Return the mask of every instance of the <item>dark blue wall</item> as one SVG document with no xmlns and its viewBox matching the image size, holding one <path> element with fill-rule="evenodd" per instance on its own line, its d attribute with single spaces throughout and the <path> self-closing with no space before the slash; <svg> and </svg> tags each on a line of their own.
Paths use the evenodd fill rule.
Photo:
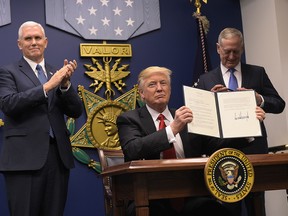
<svg viewBox="0 0 288 216">
<path fill-rule="evenodd" d="M 130 76 L 124 81 L 127 83 L 127 91 L 131 89 L 136 82 L 139 71 L 149 66 L 154 65 L 164 66 L 170 68 L 173 72 L 173 91 L 170 106 L 175 108 L 183 106 L 182 85 L 192 85 L 192 77 L 196 48 L 196 24 L 192 14 L 195 10 L 194 5 L 188 0 L 160 0 L 160 6 L 161 29 L 141 35 L 125 42 L 115 42 L 118 43 L 128 43 L 132 45 L 133 57 L 124 61 L 130 65 L 129 69 L 131 72 Z M 79 44 L 84 42 L 87 43 L 102 43 L 102 41 L 86 41 L 79 37 L 62 31 L 56 28 L 45 25 L 45 0 L 11 0 L 12 23 L 6 26 L 0 27 L 0 46 L 1 52 L 0 65 L 10 63 L 20 58 L 21 54 L 17 46 L 17 39 L 18 29 L 21 24 L 28 20 L 33 20 L 41 23 L 45 27 L 47 36 L 49 41 L 45 57 L 48 62 L 61 68 L 64 58 L 77 59 L 79 67 L 72 80 L 74 85 L 83 85 L 85 89 L 89 89 L 90 79 L 84 75 L 84 69 L 83 64 L 91 63 L 90 58 L 81 58 L 79 54 Z M 75 160 L 76 168 L 71 171 L 69 194 L 66 207 L 65 216 L 82 216 L 91 215 L 104 216 L 104 208 L 102 182 L 101 178 L 92 170 Z M 215 48 L 218 35 L 221 30 L 226 27 L 234 27 L 242 29 L 241 16 L 239 0 L 210 0 L 207 5 L 203 4 L 201 10 L 202 14 L 207 16 L 210 21 L 210 30 L 208 34 L 208 46 L 213 68 L 220 62 Z M 0 173 L 0 216 L 8 216 L 8 210 L 3 177 Z M 86 122 L 86 114 L 84 114 L 77 122 L 77 130 Z M 84 150 L 93 158 L 98 161 L 97 155 L 95 150 Z M 0 128 L 0 135 L 2 140 L 2 132 L 3 128 Z M 105 97 L 101 91 L 98 96 Z M 2 113 L 0 118 L 3 118 Z"/>
</svg>

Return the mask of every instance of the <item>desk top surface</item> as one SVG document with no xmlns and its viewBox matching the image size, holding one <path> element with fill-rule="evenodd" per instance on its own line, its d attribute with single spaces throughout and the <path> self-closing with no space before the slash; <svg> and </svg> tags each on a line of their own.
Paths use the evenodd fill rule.
<svg viewBox="0 0 288 216">
<path fill-rule="evenodd" d="M 209 158 L 205 157 L 206 158 L 194 158 L 180 159 L 158 160 L 136 160 L 113 166 L 107 167 L 102 173 L 103 176 L 110 176 L 130 173 L 149 172 L 182 170 L 204 169 L 205 165 Z M 278 154 L 264 154 L 250 155 L 246 155 L 247 157 L 254 167 L 257 166 L 275 165 L 286 164 L 288 165 L 288 153 L 280 153 Z"/>
</svg>

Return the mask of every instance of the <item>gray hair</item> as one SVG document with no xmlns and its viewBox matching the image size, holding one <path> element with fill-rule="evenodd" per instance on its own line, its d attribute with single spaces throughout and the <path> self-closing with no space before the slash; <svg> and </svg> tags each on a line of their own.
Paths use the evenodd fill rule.
<svg viewBox="0 0 288 216">
<path fill-rule="evenodd" d="M 18 40 L 22 38 L 23 28 L 26 27 L 38 26 L 40 28 L 46 38 L 45 33 L 45 31 L 41 24 L 38 23 L 33 21 L 27 21 L 25 22 L 19 27 L 18 34 Z"/>
<path fill-rule="evenodd" d="M 234 28 L 226 28 L 224 29 L 220 32 L 220 33 L 218 37 L 218 44 L 221 45 L 222 39 L 227 39 L 235 37 L 238 37 L 239 38 L 241 42 L 241 46 L 243 47 L 244 46 L 244 42 L 243 35 L 238 29 Z"/>
</svg>

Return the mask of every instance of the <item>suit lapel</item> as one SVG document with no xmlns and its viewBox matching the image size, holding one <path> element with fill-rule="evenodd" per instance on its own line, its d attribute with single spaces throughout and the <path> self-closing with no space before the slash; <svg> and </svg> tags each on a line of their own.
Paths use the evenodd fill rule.
<svg viewBox="0 0 288 216">
<path fill-rule="evenodd" d="M 155 125 L 152 118 L 145 105 L 137 111 L 139 111 L 140 122 L 141 121 L 144 129 L 146 134 L 151 134 L 155 132 L 157 130 L 154 125 Z M 180 136 L 182 140 L 183 148 L 185 156 L 186 156 L 186 152 L 189 152 L 189 149 L 186 149 L 191 145 L 187 145 L 189 138 L 188 140 L 188 135 L 187 126 L 180 132 Z M 169 109 L 169 110 L 174 119 L 175 114 L 175 110 L 174 110 Z"/>
<path fill-rule="evenodd" d="M 38 78 L 35 74 L 35 73 L 27 62 L 22 58 L 19 62 L 18 66 L 20 71 L 22 71 L 35 85 L 36 86 L 40 85 L 41 84 Z M 45 65 L 45 69 L 47 74 L 47 79 L 50 80 L 53 74 L 54 74 L 53 69 L 51 66 L 47 65 Z"/>
<path fill-rule="evenodd" d="M 204 80 L 203 81 L 202 85 L 203 84 L 202 88 L 209 90 L 214 87 L 215 84 L 220 84 L 225 85 L 225 83 L 222 74 L 221 69 L 219 66 L 211 71 L 204 74 L 205 78 L 208 78 Z M 201 81 L 201 78 L 200 79 Z"/>
<path fill-rule="evenodd" d="M 45 63 L 45 69 L 47 74 L 47 78 L 49 81 L 54 74 L 53 69 L 50 65 L 46 64 Z M 53 92 L 56 90 L 54 89 L 48 92 L 48 108 L 51 109 L 51 106 L 54 95 Z"/>
<path fill-rule="evenodd" d="M 28 78 L 29 79 L 33 82 L 35 86 L 37 86 L 41 85 L 41 84 L 38 78 L 35 74 L 35 73 L 30 66 L 25 60 L 23 57 L 19 62 L 18 66 L 20 71 L 24 73 Z M 48 80 L 50 79 L 53 74 L 53 68 L 51 66 L 47 65 L 45 65 L 45 67 L 47 74 Z M 54 95 L 53 92 L 54 90 L 48 92 L 48 102 L 50 108 L 52 106 L 50 106 Z"/>
<path fill-rule="evenodd" d="M 35 86 L 37 86 L 41 84 L 39 80 L 35 74 L 35 73 L 27 62 L 22 58 L 19 62 L 18 66 L 20 71 L 24 73 L 28 78 L 29 79 L 33 82 Z"/>
<path fill-rule="evenodd" d="M 146 133 L 149 134 L 153 133 L 158 129 L 153 125 L 155 125 L 151 116 L 146 107 L 147 106 L 143 106 L 140 110 L 139 108 L 139 113 L 140 119 L 143 125 L 144 130 L 146 130 Z M 183 145 L 186 139 L 187 141 L 187 129 L 186 131 L 185 129 L 180 132 L 181 139 L 183 140 Z M 175 114 L 175 110 L 173 110 L 169 109 L 174 119 Z M 151 126 L 152 125 L 154 126 Z"/>
<path fill-rule="evenodd" d="M 242 85 L 241 86 L 243 87 L 252 86 L 249 84 L 251 80 L 252 80 L 250 76 L 252 74 L 250 73 L 249 72 L 249 68 L 248 70 L 247 65 L 243 64 L 241 64 L 242 81 Z"/>
<path fill-rule="evenodd" d="M 151 116 L 146 107 L 146 105 L 145 105 L 139 109 L 139 116 L 141 121 L 143 125 L 143 129 L 145 130 L 147 134 L 149 134 L 153 133 L 157 130 L 154 125 L 155 125 Z"/>
<path fill-rule="evenodd" d="M 213 80 L 214 78 L 213 83 L 217 83 L 218 85 L 218 83 L 224 85 L 225 87 L 225 84 L 222 73 L 220 66 L 219 68 L 218 66 L 214 74 L 213 78 Z"/>
<path fill-rule="evenodd" d="M 45 68 L 47 75 L 48 80 L 50 80 L 53 75 L 54 75 L 54 71 L 52 67 L 46 64 L 45 67 Z"/>
</svg>

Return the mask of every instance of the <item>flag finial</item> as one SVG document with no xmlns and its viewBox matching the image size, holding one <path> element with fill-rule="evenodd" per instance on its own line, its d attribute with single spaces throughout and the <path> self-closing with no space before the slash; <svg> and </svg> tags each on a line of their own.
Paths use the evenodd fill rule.
<svg viewBox="0 0 288 216">
<path fill-rule="evenodd" d="M 201 14 L 200 7 L 201 9 L 201 4 L 200 0 L 195 0 L 195 3 L 194 4 L 196 8 L 196 12 L 197 14 Z M 206 4 L 207 4 L 208 0 L 201 0 Z M 190 3 L 192 3 L 192 0 L 190 0 Z"/>
</svg>

